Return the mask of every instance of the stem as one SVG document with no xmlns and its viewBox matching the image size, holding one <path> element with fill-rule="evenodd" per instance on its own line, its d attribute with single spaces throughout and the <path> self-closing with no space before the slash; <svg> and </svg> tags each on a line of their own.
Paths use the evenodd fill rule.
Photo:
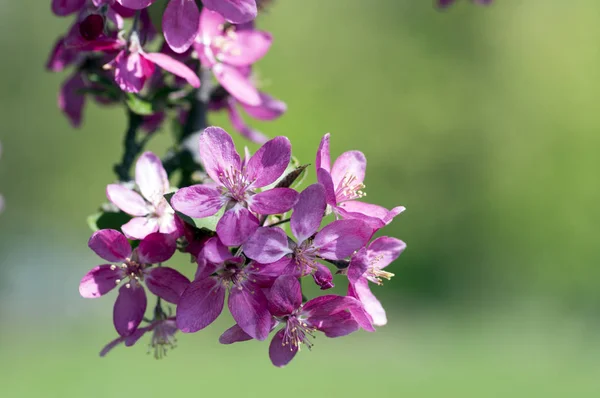
<svg viewBox="0 0 600 398">
<path fill-rule="evenodd" d="M 130 169 L 136 157 L 143 148 L 143 146 L 147 140 L 143 140 L 140 144 L 136 140 L 137 131 L 143 122 L 143 117 L 137 114 L 128 109 L 128 127 L 123 142 L 124 151 L 120 163 L 114 166 L 114 170 L 121 182 L 131 181 Z"/>
<path fill-rule="evenodd" d="M 212 77 L 211 72 L 208 68 L 200 67 L 200 79 L 202 83 L 199 89 L 195 90 L 195 94 L 184 126 L 181 134 L 178 140 L 178 148 L 169 153 L 163 162 L 166 170 L 170 174 L 177 169 L 181 169 L 182 174 L 179 186 L 188 186 L 192 184 L 192 175 L 195 171 L 202 170 L 198 148 L 198 144 L 199 138 L 203 131 L 208 125 L 207 117 L 210 98 L 210 94 L 212 89 Z"/>
<path fill-rule="evenodd" d="M 291 218 L 286 218 L 288 219 L 284 219 L 269 225 L 268 226 L 268 227 L 272 227 L 280 225 L 291 221 Z"/>
</svg>

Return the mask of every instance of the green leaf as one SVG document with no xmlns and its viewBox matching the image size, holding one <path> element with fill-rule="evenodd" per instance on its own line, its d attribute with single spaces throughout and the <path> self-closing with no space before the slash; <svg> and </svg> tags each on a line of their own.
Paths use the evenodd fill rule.
<svg viewBox="0 0 600 398">
<path fill-rule="evenodd" d="M 154 114 L 158 111 L 152 102 L 142 98 L 135 94 L 131 93 L 127 93 L 126 98 L 126 103 L 130 110 L 136 114 L 145 116 Z"/>
<path fill-rule="evenodd" d="M 127 223 L 132 217 L 123 212 L 109 212 L 101 211 L 99 212 L 88 216 L 87 221 L 88 225 L 93 232 L 103 229 L 111 229 L 120 230 L 121 226 Z"/>
</svg>

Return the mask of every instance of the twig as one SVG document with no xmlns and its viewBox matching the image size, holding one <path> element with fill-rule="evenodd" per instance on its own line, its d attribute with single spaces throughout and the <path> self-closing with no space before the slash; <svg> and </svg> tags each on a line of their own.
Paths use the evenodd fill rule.
<svg viewBox="0 0 600 398">
<path fill-rule="evenodd" d="M 127 111 L 128 117 L 128 127 L 123 142 L 124 151 L 120 162 L 114 166 L 114 170 L 120 181 L 125 182 L 131 180 L 130 170 L 136 157 L 142 149 L 147 140 L 143 140 L 139 144 L 136 139 L 137 132 L 143 121 L 143 117 L 129 110 Z"/>
</svg>

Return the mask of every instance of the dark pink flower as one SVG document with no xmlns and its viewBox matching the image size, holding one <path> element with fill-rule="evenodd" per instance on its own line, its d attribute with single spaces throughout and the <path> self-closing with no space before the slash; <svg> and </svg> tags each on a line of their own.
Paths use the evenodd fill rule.
<svg viewBox="0 0 600 398">
<path fill-rule="evenodd" d="M 264 56 L 271 46 L 272 38 L 269 33 L 255 30 L 252 26 L 245 26 L 241 28 L 234 25 L 227 25 L 225 19 L 217 13 L 205 9 L 201 12 L 199 33 L 194 44 L 196 50 L 203 66 L 210 68 L 221 85 L 233 96 L 241 102 L 250 106 L 257 106 L 261 104 L 260 94 L 250 79 L 246 69 Z"/>
<path fill-rule="evenodd" d="M 129 336 L 121 336 L 110 342 L 100 351 L 100 356 L 103 357 L 114 348 L 118 345 L 122 343 L 127 347 L 133 346 L 144 334 L 152 332 L 152 337 L 149 346 L 149 350 L 154 349 L 154 358 L 159 359 L 165 356 L 168 350 L 175 348 L 176 344 L 175 334 L 178 330 L 176 326 L 175 318 L 168 318 L 164 319 L 159 319 L 154 321 L 147 326 L 139 328 Z"/>
<path fill-rule="evenodd" d="M 120 228 L 128 238 L 141 239 L 154 232 L 160 232 L 166 234 L 173 234 L 178 238 L 180 234 L 176 224 L 174 211 L 163 196 L 170 191 L 169 179 L 160 159 L 151 152 L 145 152 L 137 159 L 135 174 L 135 180 L 141 194 L 121 184 L 109 184 L 106 189 L 107 198 L 120 209 L 126 213 L 135 217 Z"/>
<path fill-rule="evenodd" d="M 82 117 L 82 113 L 85 103 L 85 95 L 82 91 L 86 86 L 83 76 L 80 72 L 77 71 L 63 83 L 58 94 L 58 104 L 60 109 L 67 117 L 73 127 L 78 127 L 81 125 Z"/>
<path fill-rule="evenodd" d="M 198 32 L 199 17 L 200 13 L 195 0 L 170 0 L 163 14 L 162 25 L 164 36 L 166 41 L 173 51 L 180 53 L 187 51 L 194 41 Z M 143 9 L 155 2 L 155 0 L 116 0 L 125 7 L 136 10 Z"/>
<path fill-rule="evenodd" d="M 265 264 L 278 261 L 285 257 L 289 258 L 289 266 L 302 276 L 312 273 L 316 283 L 323 289 L 333 287 L 331 272 L 327 267 L 319 263 L 318 259 L 339 260 L 344 259 L 365 245 L 372 235 L 373 229 L 360 220 L 339 220 L 331 223 L 318 231 L 326 209 L 325 190 L 321 184 L 313 184 L 305 189 L 300 195 L 297 203 L 294 208 L 290 224 L 292 232 L 298 242 L 289 240 L 286 233 L 279 227 L 259 227 L 256 232 L 244 245 L 244 252 L 248 257 Z"/>
<path fill-rule="evenodd" d="M 381 304 L 369 289 L 369 281 L 378 285 L 382 285 L 382 278 L 389 279 L 395 275 L 382 269 L 385 268 L 399 257 L 406 247 L 405 243 L 395 238 L 387 237 L 379 237 L 371 242 L 368 247 L 363 248 L 353 255 L 347 270 L 347 274 L 349 281 L 348 295 L 356 298 L 363 304 L 363 308 L 357 308 L 350 311 L 363 329 L 370 331 L 374 331 L 373 325 L 378 326 L 384 326 L 387 322 L 386 314 Z"/>
<path fill-rule="evenodd" d="M 256 0 L 202 0 L 204 6 L 208 9 L 215 11 L 228 21 L 235 24 L 245 23 L 255 19 L 257 15 L 257 7 Z"/>
<path fill-rule="evenodd" d="M 302 304 L 302 294 L 300 284 L 295 276 L 285 275 L 279 277 L 274 283 L 269 292 L 269 311 L 284 326 L 274 335 L 269 348 L 269 355 L 273 364 L 278 367 L 282 367 L 286 365 L 292 360 L 303 344 L 309 349 L 313 346 L 309 338 L 314 338 L 314 332 L 321 331 L 328 337 L 339 337 L 347 335 L 357 330 L 359 326 L 348 311 L 362 306 L 355 298 L 332 295 L 321 296 Z M 243 337 L 238 334 L 237 338 Z"/>
<path fill-rule="evenodd" d="M 330 135 L 329 133 L 322 138 L 316 157 L 316 166 L 318 181 L 325 187 L 327 203 L 336 215 L 349 219 L 361 219 L 376 229 L 380 228 L 390 223 L 394 217 L 406 209 L 401 206 L 389 210 L 377 205 L 361 202 L 356 200 L 365 196 L 364 187 L 364 181 L 366 169 L 366 158 L 361 151 L 349 151 L 344 153 L 337 158 L 331 167 L 329 147 Z"/>
<path fill-rule="evenodd" d="M 163 53 L 146 53 L 142 48 L 136 33 L 130 36 L 128 49 L 120 51 L 117 55 L 115 59 L 105 66 L 107 68 L 114 68 L 115 74 L 115 80 L 123 91 L 132 92 L 139 92 L 143 87 L 147 79 L 153 75 L 156 65 L 169 72 L 184 79 L 191 85 L 196 88 L 200 86 L 200 81 L 196 73 L 184 64 Z M 125 43 L 121 41 L 121 46 L 125 46 Z"/>
<path fill-rule="evenodd" d="M 216 237 L 209 240 L 204 247 L 203 251 L 198 257 L 198 271 L 195 279 L 183 293 L 177 307 L 177 325 L 180 330 L 186 333 L 196 332 L 210 325 L 221 314 L 224 304 L 226 291 L 229 291 L 228 306 L 233 317 L 241 328 L 249 335 L 259 340 L 265 340 L 271 329 L 271 316 L 268 310 L 267 300 L 261 288 L 269 287 L 281 272 L 281 267 L 277 264 L 267 266 L 253 262 L 245 266 L 245 258 L 233 256 L 225 246 Z"/>
<path fill-rule="evenodd" d="M 79 292 L 83 298 L 95 298 L 105 295 L 124 281 L 114 306 L 113 319 L 115 328 L 120 336 L 129 336 L 136 330 L 143 318 L 147 303 L 146 294 L 142 285 L 143 281 L 152 293 L 173 304 L 177 304 L 182 293 L 189 284 L 189 280 L 177 271 L 167 267 L 150 267 L 150 265 L 164 262 L 171 258 L 176 249 L 175 239 L 165 234 L 155 233 L 149 235 L 141 241 L 138 247 L 133 252 L 126 237 L 116 230 L 107 229 L 94 232 L 87 245 L 99 256 L 110 263 L 97 266 L 88 272 L 80 281 Z"/>
<path fill-rule="evenodd" d="M 258 228 L 259 222 L 255 214 L 265 215 L 285 213 L 293 207 L 298 198 L 297 192 L 288 188 L 276 188 L 257 193 L 257 189 L 273 183 L 281 176 L 290 162 L 291 154 L 291 146 L 287 137 L 277 137 L 267 142 L 253 155 L 243 163 L 236 150 L 231 136 L 219 127 L 208 127 L 200 137 L 200 156 L 207 173 L 218 186 L 196 185 L 180 189 L 172 198 L 171 203 L 175 210 L 194 218 L 202 218 L 212 216 L 225 206 L 226 210 L 216 226 L 216 231 L 222 242 L 228 246 L 237 246 L 245 242 Z"/>
</svg>

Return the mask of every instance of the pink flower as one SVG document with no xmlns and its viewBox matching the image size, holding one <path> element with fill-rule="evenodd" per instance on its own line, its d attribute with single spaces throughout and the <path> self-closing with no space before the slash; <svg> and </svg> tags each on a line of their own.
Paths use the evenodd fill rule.
<svg viewBox="0 0 600 398">
<path fill-rule="evenodd" d="M 136 162 L 135 179 L 141 194 L 120 184 L 109 184 L 106 190 L 107 198 L 120 209 L 135 217 L 120 228 L 128 238 L 142 239 L 154 232 L 160 232 L 166 234 L 176 234 L 180 232 L 177 227 L 174 211 L 163 196 L 170 191 L 169 181 L 166 173 L 159 158 L 151 152 L 144 152 Z"/>
<path fill-rule="evenodd" d="M 390 223 L 394 217 L 406 209 L 401 206 L 389 210 L 377 205 L 356 201 L 366 195 L 363 190 L 365 188 L 364 181 L 366 169 L 366 158 L 361 151 L 348 151 L 339 156 L 331 167 L 329 147 L 330 136 L 328 132 L 322 139 L 316 157 L 316 165 L 318 181 L 325 187 L 327 203 L 332 209 L 335 214 L 347 219 L 361 219 L 376 229 L 380 228 Z"/>
<path fill-rule="evenodd" d="M 113 313 L 113 321 L 116 331 L 122 336 L 129 336 L 136 330 L 143 318 L 147 303 L 146 294 L 142 285 L 143 281 L 152 293 L 173 304 L 177 304 L 182 293 L 189 284 L 189 280 L 174 269 L 166 267 L 151 267 L 151 264 L 156 264 L 164 262 L 171 258 L 176 249 L 175 240 L 167 235 L 157 233 L 151 234 L 142 240 L 137 248 L 132 251 L 128 240 L 119 231 L 108 229 L 95 232 L 90 239 L 88 245 L 97 255 L 113 264 L 104 264 L 93 268 L 82 278 L 79 288 L 80 295 L 85 298 L 96 298 L 106 294 L 123 282 L 126 282 L 119 290 L 119 294 L 115 303 Z"/>
<path fill-rule="evenodd" d="M 378 326 L 384 326 L 387 322 L 386 314 L 381 304 L 369 289 L 369 281 L 378 285 L 382 284 L 382 278 L 389 279 L 395 275 L 383 269 L 396 260 L 406 247 L 405 243 L 395 238 L 387 237 L 379 237 L 371 242 L 368 247 L 363 248 L 353 255 L 347 270 L 347 274 L 349 281 L 348 295 L 356 298 L 362 302 L 364 308 L 359 308 L 351 310 L 354 317 L 363 329 L 370 331 L 374 331 L 373 325 Z"/>
<path fill-rule="evenodd" d="M 58 94 L 58 103 L 59 107 L 69 120 L 72 126 L 76 128 L 81 125 L 82 117 L 82 113 L 85 103 L 85 95 L 82 91 L 86 86 L 83 76 L 80 72 L 77 71 L 63 83 Z"/>
<path fill-rule="evenodd" d="M 205 8 L 201 13 L 199 33 L 194 44 L 196 50 L 203 66 L 210 68 L 218 81 L 229 93 L 241 102 L 250 106 L 257 106 L 261 104 L 260 94 L 249 78 L 249 73 L 245 69 L 263 57 L 271 46 L 272 38 L 269 33 L 255 30 L 252 26 L 237 27 L 233 25 L 227 26 L 225 19 L 220 15 Z"/>
<path fill-rule="evenodd" d="M 180 53 L 187 51 L 194 41 L 198 32 L 199 17 L 200 13 L 196 4 L 195 0 L 170 0 L 163 14 L 162 25 L 164 36 L 166 41 L 173 51 Z M 125 7 L 136 10 L 143 9 L 155 2 L 155 0 L 116 0 Z"/>
<path fill-rule="evenodd" d="M 294 273 L 297 277 L 312 273 L 315 281 L 323 290 L 333 287 L 332 281 L 333 277 L 329 269 L 318 262 L 319 259 L 342 260 L 365 245 L 372 235 L 373 229 L 360 220 L 339 220 L 331 223 L 318 231 L 324 215 L 326 206 L 324 188 L 319 184 L 313 184 L 305 189 L 300 195 L 292 215 L 290 225 L 293 234 L 297 242 L 289 240 L 287 234 L 279 227 L 260 227 L 243 246 L 244 252 L 248 257 L 265 264 L 276 262 L 286 257 L 288 264 L 286 273 Z"/>
<path fill-rule="evenodd" d="M 245 258 L 232 256 L 227 247 L 222 244 L 218 238 L 211 238 L 204 247 L 203 251 L 198 257 L 198 271 L 195 279 L 183 293 L 177 307 L 177 325 L 180 330 L 186 333 L 196 332 L 210 325 L 221 314 L 224 304 L 226 291 L 229 291 L 228 306 L 233 317 L 242 329 L 253 338 L 260 340 L 265 340 L 271 329 L 271 316 L 268 310 L 267 300 L 261 288 L 270 287 L 282 270 L 277 264 L 268 266 L 252 262 L 245 266 Z"/>
<path fill-rule="evenodd" d="M 86 0 L 52 0 L 51 7 L 54 14 L 58 16 L 66 16 L 79 11 L 85 6 Z"/>
<path fill-rule="evenodd" d="M 105 66 L 108 68 L 114 68 L 115 72 L 115 80 L 122 90 L 135 93 L 140 91 L 143 87 L 146 81 L 154 72 L 156 65 L 175 75 L 183 78 L 190 84 L 196 88 L 200 86 L 200 81 L 196 73 L 184 64 L 163 53 L 147 53 L 143 51 L 138 36 L 134 32 L 130 39 L 129 48 L 118 53 L 115 59 Z M 121 42 L 121 46 L 125 46 L 125 42 Z"/>
<path fill-rule="evenodd" d="M 214 215 L 222 208 L 227 207 L 216 227 L 216 231 L 221 241 L 228 246 L 238 246 L 245 242 L 258 228 L 259 222 L 255 214 L 264 215 L 285 213 L 293 207 L 298 198 L 297 192 L 288 188 L 276 188 L 260 192 L 255 191 L 272 183 L 281 176 L 290 162 L 291 154 L 291 145 L 286 137 L 277 137 L 267 142 L 253 155 L 243 162 L 236 150 L 231 136 L 219 127 L 208 127 L 200 137 L 200 156 L 207 173 L 217 186 L 196 185 L 180 189 L 172 198 L 171 203 L 174 209 L 192 218 L 202 218 Z"/>
<path fill-rule="evenodd" d="M 274 336 L 269 347 L 269 355 L 273 364 L 278 367 L 282 367 L 286 365 L 292 360 L 303 344 L 310 349 L 313 345 L 310 340 L 316 331 L 322 331 L 328 338 L 340 337 L 350 334 L 358 329 L 358 325 L 348 311 L 362 306 L 355 298 L 332 295 L 321 296 L 302 304 L 302 295 L 300 283 L 295 277 L 288 275 L 278 277 L 269 292 L 269 311 L 284 326 Z"/>
</svg>

